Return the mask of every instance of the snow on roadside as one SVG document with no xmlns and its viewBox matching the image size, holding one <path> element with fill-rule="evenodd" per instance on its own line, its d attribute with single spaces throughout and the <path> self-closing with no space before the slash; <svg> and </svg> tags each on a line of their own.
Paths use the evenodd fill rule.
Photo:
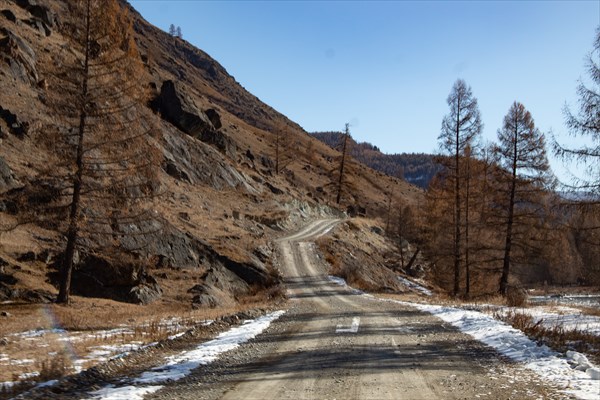
<svg viewBox="0 0 600 400">
<path fill-rule="evenodd" d="M 552 350 L 546 346 L 539 346 L 522 332 L 503 322 L 497 320 L 481 311 L 469 310 L 459 308 L 378 298 L 365 294 L 365 297 L 379 301 L 391 302 L 416 308 L 434 315 L 458 328 L 475 339 L 495 349 L 500 353 L 521 364 L 531 370 L 544 379 L 562 388 L 564 392 L 584 400 L 598 400 L 600 393 L 600 369 L 593 367 L 583 355 L 573 352 L 565 356 Z M 329 280 L 341 286 L 347 287 L 351 290 L 357 290 L 348 286 L 344 279 L 338 277 L 328 276 Z M 585 372 L 580 370 L 585 367 Z"/>
<path fill-rule="evenodd" d="M 405 278 L 401 277 L 398 276 L 397 279 L 403 284 L 411 289 L 415 290 L 425 295 L 426 296 L 432 296 L 432 292 L 428 289 L 420 285 Z"/>
<path fill-rule="evenodd" d="M 210 363 L 223 353 L 234 349 L 260 334 L 275 320 L 286 312 L 280 310 L 252 320 L 246 321 L 241 325 L 222 333 L 213 340 L 200 344 L 196 349 L 184 352 L 167 358 L 165 364 L 145 372 L 139 377 L 125 383 L 121 386 L 110 385 L 104 388 L 90 393 L 90 399 L 117 400 L 141 400 L 147 394 L 156 392 L 163 387 L 162 383 L 169 381 L 176 381 L 190 374 L 198 366 Z"/>
<path fill-rule="evenodd" d="M 588 369 L 588 373 L 573 369 L 566 358 L 546 346 L 539 346 L 522 332 L 481 312 L 450 307 L 399 301 L 386 299 L 386 300 L 413 307 L 430 313 L 449 323 L 483 343 L 492 347 L 502 354 L 532 370 L 540 376 L 563 388 L 564 392 L 582 399 L 597 400 L 600 393 L 600 381 L 591 379 L 591 375 L 596 375 L 597 369 L 592 368 Z"/>
</svg>

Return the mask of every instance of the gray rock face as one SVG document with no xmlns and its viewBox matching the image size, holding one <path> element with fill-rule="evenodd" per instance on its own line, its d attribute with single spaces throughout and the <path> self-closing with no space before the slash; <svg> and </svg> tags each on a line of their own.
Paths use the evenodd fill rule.
<svg viewBox="0 0 600 400">
<path fill-rule="evenodd" d="M 30 84 L 37 84 L 38 80 L 38 75 L 36 67 L 36 54 L 27 42 L 10 31 L 4 28 L 0 28 L 0 33 L 6 36 L 0 40 L 0 54 L 5 62 L 10 66 L 11 72 L 14 78 Z"/>
<path fill-rule="evenodd" d="M 220 116 L 216 110 L 214 109 L 209 109 L 205 110 L 205 113 L 211 122 L 214 128 L 218 130 L 222 127 Z"/>
<path fill-rule="evenodd" d="M 71 289 L 72 294 L 88 297 L 108 298 L 113 300 L 139 304 L 147 304 L 158 299 L 162 296 L 162 290 L 156 280 L 148 273 L 142 264 L 128 260 L 113 260 L 95 255 L 83 255 L 73 271 Z M 49 275 L 50 280 L 56 284 L 60 275 L 56 272 Z M 58 270 L 61 264 L 61 257 L 58 257 L 54 267 Z"/>
<path fill-rule="evenodd" d="M 39 19 L 52 28 L 55 25 L 56 19 L 54 14 L 46 7 L 40 4 L 34 0 L 16 0 L 16 4 L 20 7 L 26 10 L 33 16 Z"/>
<path fill-rule="evenodd" d="M 204 142 L 213 145 L 222 152 L 235 159 L 236 151 L 235 144 L 224 133 L 217 131 L 221 126 L 220 117 L 215 109 L 210 109 L 205 113 L 197 107 L 193 100 L 187 95 L 171 80 L 163 82 L 159 96 L 153 102 L 153 107 L 156 111 L 160 112 L 162 117 L 187 134 Z"/>
<path fill-rule="evenodd" d="M 17 136 L 21 138 L 27 133 L 28 129 L 28 124 L 20 121 L 16 114 L 14 114 L 7 109 L 5 109 L 0 105 L 0 118 L 4 120 L 12 133 Z"/>
<path fill-rule="evenodd" d="M 2 10 L 0 12 L 8 21 L 15 23 L 16 21 L 16 17 L 14 13 L 10 10 L 6 9 Z"/>
<path fill-rule="evenodd" d="M 0 192 L 3 192 L 12 188 L 16 186 L 17 182 L 11 170 L 4 160 L 4 159 L 0 157 Z"/>
<path fill-rule="evenodd" d="M 19 281 L 19 280 L 9 273 L 1 272 L 0 275 L 0 301 L 23 301 L 29 303 L 48 303 L 52 301 L 54 297 L 51 293 L 41 290 L 34 290 L 15 287 Z M 0 258 L 4 267 L 10 265 Z"/>
<path fill-rule="evenodd" d="M 173 81 L 167 80 L 162 85 L 160 95 L 155 101 L 155 105 L 165 119 L 172 123 L 184 132 L 190 135 L 195 136 L 201 135 L 204 131 L 213 130 L 215 129 L 210 120 L 195 104 L 193 100 L 179 89 Z"/>
</svg>

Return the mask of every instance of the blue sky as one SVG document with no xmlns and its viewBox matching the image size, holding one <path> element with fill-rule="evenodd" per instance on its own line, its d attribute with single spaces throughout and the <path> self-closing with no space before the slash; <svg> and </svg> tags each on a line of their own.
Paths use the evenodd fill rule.
<svg viewBox="0 0 600 400">
<path fill-rule="evenodd" d="M 484 140 L 494 140 L 503 118 L 514 100 L 521 101 L 532 114 L 538 127 L 544 132 L 551 130 L 566 141 L 563 111 L 566 102 L 576 109 L 576 86 L 579 78 L 586 79 L 585 57 L 591 51 L 596 28 L 600 23 L 600 1 L 252 1 L 130 0 L 131 4 L 149 21 L 166 31 L 171 23 L 181 26 L 184 38 L 216 59 L 247 89 L 262 100 L 298 123 L 308 131 L 327 130 L 342 130 L 346 122 L 351 122 L 351 131 L 356 140 L 372 142 L 387 153 L 436 151 L 442 118 L 448 111 L 446 100 L 455 79 L 464 78 L 478 98 L 484 124 Z"/>
</svg>

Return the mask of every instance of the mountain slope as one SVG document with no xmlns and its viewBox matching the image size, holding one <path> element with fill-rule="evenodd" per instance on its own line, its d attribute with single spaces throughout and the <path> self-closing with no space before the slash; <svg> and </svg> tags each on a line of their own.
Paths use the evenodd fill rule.
<svg viewBox="0 0 600 400">
<path fill-rule="evenodd" d="M 337 206 L 330 185 L 334 180 L 338 153 L 308 135 L 299 126 L 248 92 L 212 58 L 186 41 L 172 37 L 148 23 L 132 9 L 136 39 L 145 67 L 144 81 L 154 90 L 154 101 L 140 111 L 159 125 L 160 135 L 157 144 L 163 156 L 158 183 L 163 194 L 155 200 L 154 211 L 163 224 L 163 233 L 143 249 L 134 239 L 123 239 L 119 246 L 145 262 L 147 271 L 161 287 L 163 298 L 203 305 L 227 304 L 235 301 L 253 285 L 264 285 L 273 275 L 270 241 L 283 229 L 294 226 L 304 219 L 325 214 L 333 215 L 349 206 L 365 208 L 367 216 L 381 218 L 386 214 L 387 195 L 394 186 L 394 204 L 413 204 L 419 201 L 422 192 L 413 186 L 358 164 L 348 178 L 355 190 Z M 65 1 L 0 0 L 0 135 L 3 141 L 0 150 L 0 221 L 4 227 L 14 225 L 25 210 L 19 209 L 11 199 L 48 184 L 39 173 L 52 159 L 51 149 L 44 145 L 44 133 L 50 129 L 66 129 L 60 117 L 52 114 L 46 103 L 51 94 L 60 94 L 60 87 L 51 87 L 50 73 L 61 63 L 60 55 L 69 50 L 69 39 L 60 32 L 69 17 Z M 51 298 L 56 289 L 46 280 L 64 246 L 64 234 L 32 220 L 0 235 L 3 270 L 17 281 L 0 291 L 0 295 L 10 298 L 16 289 L 41 291 L 45 300 Z M 294 158 L 278 176 L 275 172 L 274 163 L 276 140 L 275 132 L 283 132 L 288 151 Z M 182 102 L 204 128 L 195 132 L 175 115 L 168 115 L 165 107 Z M 78 294 L 96 295 L 109 289 L 86 292 L 82 275 L 75 278 L 75 289 Z M 98 267 L 95 258 L 82 257 L 82 271 Z M 147 285 L 132 275 L 125 281 L 127 288 Z M 222 286 L 224 278 L 234 283 Z"/>
</svg>

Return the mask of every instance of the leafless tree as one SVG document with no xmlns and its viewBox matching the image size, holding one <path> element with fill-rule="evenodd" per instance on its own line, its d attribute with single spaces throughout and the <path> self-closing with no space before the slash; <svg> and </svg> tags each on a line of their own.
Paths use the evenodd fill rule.
<svg viewBox="0 0 600 400">
<path fill-rule="evenodd" d="M 461 237 L 461 197 L 460 193 L 461 183 L 461 173 L 460 162 L 461 156 L 467 146 L 477 139 L 481 132 L 483 127 L 478 106 L 477 100 L 473 95 L 471 89 L 463 80 L 459 79 L 455 83 L 447 100 L 451 112 L 444 117 L 439 138 L 441 149 L 454 158 L 454 165 L 448 165 L 449 173 L 448 178 L 453 180 L 454 184 L 454 283 L 453 295 L 457 296 L 460 291 L 461 249 L 462 244 Z"/>
<path fill-rule="evenodd" d="M 596 61 L 600 55 L 600 26 L 597 30 L 592 52 L 588 57 L 586 67 L 593 84 L 587 88 L 582 80 L 577 87 L 577 93 L 579 97 L 579 112 L 575 115 L 569 107 L 565 106 L 564 111 L 566 123 L 570 136 L 581 138 L 589 143 L 578 148 L 563 147 L 554 137 L 551 144 L 555 154 L 568 162 L 574 162 L 585 167 L 584 176 L 573 176 L 573 181 L 570 185 L 571 189 L 584 191 L 595 194 L 594 199 L 600 192 L 600 172 L 599 168 L 600 160 L 600 116 L 600 93 L 598 89 L 600 85 L 600 61 Z"/>
<path fill-rule="evenodd" d="M 545 188 L 551 181 L 549 173 L 550 169 L 545 150 L 545 137 L 536 127 L 530 112 L 520 103 L 514 102 L 504 119 L 503 127 L 498 132 L 499 143 L 496 149 L 500 165 L 506 173 L 502 175 L 506 177 L 506 213 L 503 221 L 506 228 L 503 264 L 499 287 L 499 292 L 503 295 L 507 294 L 511 260 L 511 252 L 514 240 L 514 228 L 519 220 L 522 224 L 524 215 L 531 215 L 531 207 L 536 201 L 536 195 L 541 195 Z M 521 207 L 517 208 L 520 203 Z"/>
<path fill-rule="evenodd" d="M 346 123 L 344 133 L 343 132 L 341 155 L 339 166 L 338 178 L 337 187 L 336 204 L 340 204 L 342 192 L 344 181 L 344 176 L 345 172 L 348 153 L 349 149 L 348 142 L 351 137 L 349 129 L 349 123 Z"/>
<path fill-rule="evenodd" d="M 55 181 L 59 181 L 60 196 L 67 201 L 68 215 L 65 222 L 66 243 L 61 265 L 58 303 L 69 303 L 71 279 L 76 249 L 95 235 L 105 235 L 117 246 L 121 236 L 139 234 L 122 229 L 135 223 L 153 220 L 153 213 L 146 207 L 156 188 L 156 168 L 159 160 L 157 147 L 153 139 L 155 132 L 151 117 L 142 114 L 148 93 L 140 79 L 144 76 L 143 66 L 133 37 L 132 20 L 127 10 L 116 0 L 82 0 L 69 2 L 69 18 L 63 24 L 63 34 L 70 39 L 69 51 L 59 55 L 49 74 L 53 87 L 58 88 L 48 101 L 63 128 L 58 127 L 51 138 L 55 156 L 64 162 L 50 167 L 47 172 Z"/>
</svg>

